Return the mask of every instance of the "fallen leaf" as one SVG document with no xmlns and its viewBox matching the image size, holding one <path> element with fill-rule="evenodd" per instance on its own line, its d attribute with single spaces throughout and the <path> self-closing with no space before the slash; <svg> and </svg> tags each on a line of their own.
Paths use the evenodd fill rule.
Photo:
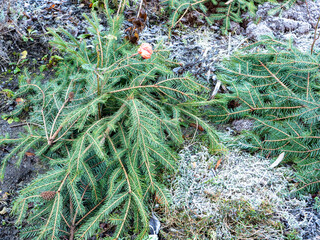
<svg viewBox="0 0 320 240">
<path fill-rule="evenodd" d="M 127 31 L 127 36 L 126 34 L 125 39 L 129 40 L 131 43 L 136 44 L 137 44 L 137 43 L 139 40 L 139 34 L 138 30 L 134 27 L 134 28 L 129 27 L 126 31 Z"/>
<path fill-rule="evenodd" d="M 8 196 L 11 195 L 7 192 L 6 192 L 2 195 L 2 199 L 0 200 L 8 200 Z"/>
<path fill-rule="evenodd" d="M 29 20 L 30 18 L 30 16 L 25 12 L 23 12 L 23 15 L 27 17 Z"/>
<path fill-rule="evenodd" d="M 35 154 L 30 152 L 26 152 L 25 155 L 29 157 L 34 156 L 35 156 Z"/>
<path fill-rule="evenodd" d="M 200 125 L 198 125 L 198 129 L 201 131 L 204 131 L 203 127 Z"/>
<path fill-rule="evenodd" d="M 21 60 L 25 59 L 28 53 L 25 49 L 24 51 L 20 53 L 20 58 Z"/>
<path fill-rule="evenodd" d="M 145 22 L 147 19 L 147 15 L 145 10 L 143 9 L 142 8 L 139 14 L 139 18 L 140 18 Z"/>
<path fill-rule="evenodd" d="M 2 210 L 1 212 L 0 210 L 0 215 L 6 215 L 4 214 L 8 213 L 8 208 L 4 207 Z"/>
<path fill-rule="evenodd" d="M 192 123 L 188 124 L 192 127 L 196 128 L 200 131 L 204 131 L 204 130 L 202 126 L 198 124 L 198 125 L 194 123 Z"/>
<path fill-rule="evenodd" d="M 144 29 L 146 25 L 147 15 L 145 10 L 143 9 L 140 10 L 139 16 L 135 16 L 128 19 L 129 20 L 127 21 L 132 23 L 132 26 L 131 26 L 125 30 L 126 34 L 125 39 L 129 40 L 131 43 L 136 44 L 138 43 L 139 39 L 139 33 Z"/>
<path fill-rule="evenodd" d="M 222 159 L 223 158 L 220 158 L 217 163 L 215 167 L 215 170 L 217 170 L 217 169 L 221 163 Z"/>
<path fill-rule="evenodd" d="M 280 154 L 274 163 L 271 164 L 270 168 L 273 168 L 280 164 L 280 163 L 284 158 L 285 153 L 284 152 Z"/>
<path fill-rule="evenodd" d="M 55 4 L 53 4 L 48 8 L 45 10 L 50 10 L 54 8 L 55 6 Z"/>
</svg>

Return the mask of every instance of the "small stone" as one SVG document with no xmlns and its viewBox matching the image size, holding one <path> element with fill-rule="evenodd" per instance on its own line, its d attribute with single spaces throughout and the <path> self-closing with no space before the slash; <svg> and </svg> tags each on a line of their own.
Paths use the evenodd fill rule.
<svg viewBox="0 0 320 240">
<path fill-rule="evenodd" d="M 177 67 L 172 70 L 175 74 L 181 74 L 182 72 L 182 68 L 181 67 Z"/>
<path fill-rule="evenodd" d="M 193 162 L 192 164 L 192 168 L 195 169 L 197 166 L 196 162 Z"/>
<path fill-rule="evenodd" d="M 234 120 L 232 123 L 232 125 L 236 131 L 240 132 L 244 130 L 251 130 L 253 127 L 254 122 L 252 120 L 246 119 L 242 119 L 238 120 Z"/>
<path fill-rule="evenodd" d="M 310 24 L 304 22 L 300 22 L 298 29 L 296 31 L 301 34 L 306 34 L 310 32 Z"/>
</svg>

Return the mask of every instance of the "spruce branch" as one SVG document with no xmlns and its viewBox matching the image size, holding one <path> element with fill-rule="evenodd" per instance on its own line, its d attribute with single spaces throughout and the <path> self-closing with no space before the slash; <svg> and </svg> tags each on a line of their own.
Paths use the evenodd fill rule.
<svg viewBox="0 0 320 240">
<path fill-rule="evenodd" d="M 136 47 L 122 40 L 119 31 L 122 17 L 120 13 L 127 1 L 121 1 L 118 7 L 118 14 L 112 15 L 105 0 L 105 6 L 109 29 L 102 32 L 97 15 L 85 16 L 90 25 L 88 29 L 92 34 L 91 39 L 80 41 L 65 30 L 49 30 L 53 37 L 51 44 L 59 49 L 64 56 L 57 68 L 57 76 L 49 81 L 40 81 L 27 76 L 22 79 L 17 95 L 26 99 L 24 106 L 17 106 L 17 110 L 14 114 L 19 115 L 27 105 L 31 110 L 28 122 L 34 123 L 27 133 L 19 139 L 1 139 L 1 144 L 19 143 L 2 161 L 2 174 L 8 159 L 18 153 L 20 163 L 26 151 L 33 148 L 41 161 L 45 162 L 50 170 L 37 178 L 21 190 L 19 197 L 14 204 L 13 212 L 18 215 L 18 225 L 27 221 L 29 225 L 20 235 L 25 238 L 40 239 L 58 239 L 67 235 L 70 240 L 90 237 L 97 232 L 101 221 L 107 221 L 116 227 L 112 237 L 116 238 L 125 237 L 137 233 L 140 239 L 147 235 L 149 227 L 148 221 L 150 212 L 149 204 L 155 196 L 161 199 L 161 204 L 167 208 L 170 203 L 166 188 L 159 180 L 164 169 L 171 172 L 175 171 L 178 157 L 176 150 L 183 141 L 180 118 L 190 117 L 205 129 L 211 142 L 211 150 L 221 149 L 214 130 L 199 117 L 198 106 L 206 105 L 206 99 L 200 94 L 210 90 L 196 81 L 190 74 L 175 76 L 171 69 L 174 64 L 168 57 L 168 52 L 157 47 L 150 59 L 145 59 L 137 53 Z M 38 208 L 27 212 L 28 204 L 35 201 L 39 202 Z M 93 48 L 88 47 L 89 41 Z"/>
<path fill-rule="evenodd" d="M 315 157 L 320 151 L 319 125 L 317 120 L 320 114 L 319 97 L 316 92 L 319 87 L 319 76 L 318 72 L 320 60 L 319 56 L 310 53 L 306 53 L 273 39 L 268 38 L 243 48 L 241 52 L 224 62 L 220 68 L 219 79 L 229 85 L 231 94 L 224 95 L 215 110 L 208 114 L 218 122 L 224 122 L 239 119 L 249 119 L 255 122 L 253 129 L 244 136 L 245 143 L 243 147 L 266 154 L 271 157 L 286 152 L 286 160 L 295 163 L 298 173 L 296 179 L 302 181 L 300 190 L 304 189 L 313 192 L 318 190 L 320 186 L 318 181 L 319 176 L 314 169 L 319 168 L 319 163 Z"/>
</svg>

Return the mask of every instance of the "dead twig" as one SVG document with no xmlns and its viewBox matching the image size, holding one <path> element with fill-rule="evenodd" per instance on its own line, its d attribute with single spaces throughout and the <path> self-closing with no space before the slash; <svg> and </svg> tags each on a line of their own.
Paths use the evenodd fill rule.
<svg viewBox="0 0 320 240">
<path fill-rule="evenodd" d="M 313 51 L 315 43 L 320 37 L 320 33 L 319 33 L 317 38 L 317 31 L 320 20 L 320 15 L 317 22 L 317 23 L 315 27 L 315 30 L 313 42 L 311 46 L 311 54 L 313 54 Z"/>
</svg>

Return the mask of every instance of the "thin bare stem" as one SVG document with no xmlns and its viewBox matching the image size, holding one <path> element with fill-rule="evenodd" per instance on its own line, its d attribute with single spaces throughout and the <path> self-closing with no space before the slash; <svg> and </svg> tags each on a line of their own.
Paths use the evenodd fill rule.
<svg viewBox="0 0 320 240">
<path fill-rule="evenodd" d="M 144 0 L 141 0 L 140 2 L 139 9 L 137 13 L 137 19 L 139 16 L 141 11 L 142 5 Z"/>
<path fill-rule="evenodd" d="M 315 43 L 320 37 L 320 32 L 318 36 L 319 37 L 316 37 L 319 23 L 320 21 L 320 17 L 319 15 L 316 26 L 315 27 L 314 39 L 312 44 L 311 47 L 311 54 L 313 54 L 313 51 Z"/>
<path fill-rule="evenodd" d="M 50 137 L 48 141 L 48 144 L 51 145 L 53 141 L 54 138 L 53 137 L 53 131 L 57 120 L 62 111 L 66 105 L 70 100 L 70 98 L 68 97 L 63 104 L 59 110 L 53 122 L 52 129 L 51 127 Z M 57 134 L 55 133 L 54 133 L 55 136 Z"/>
</svg>

